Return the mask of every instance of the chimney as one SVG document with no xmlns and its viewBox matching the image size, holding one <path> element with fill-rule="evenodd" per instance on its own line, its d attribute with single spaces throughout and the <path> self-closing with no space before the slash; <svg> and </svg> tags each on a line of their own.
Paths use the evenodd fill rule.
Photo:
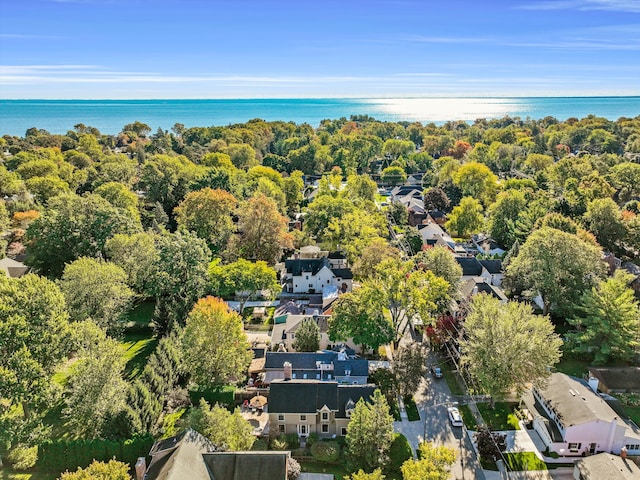
<svg viewBox="0 0 640 480">
<path fill-rule="evenodd" d="M 593 392 L 597 394 L 598 387 L 599 383 L 599 380 L 595 377 L 590 375 L 588 381 L 589 386 L 593 391 Z"/>
<path fill-rule="evenodd" d="M 284 380 L 287 381 L 291 380 L 292 376 L 292 364 L 289 362 L 284 362 L 283 366 L 284 370 Z"/>
<path fill-rule="evenodd" d="M 145 476 L 146 470 L 146 458 L 144 457 L 139 457 L 136 462 L 135 465 L 136 480 L 143 480 Z"/>
</svg>

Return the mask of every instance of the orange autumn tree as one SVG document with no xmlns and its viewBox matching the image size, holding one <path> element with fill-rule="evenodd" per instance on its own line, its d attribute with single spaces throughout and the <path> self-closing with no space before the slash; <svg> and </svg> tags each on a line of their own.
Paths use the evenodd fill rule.
<svg viewBox="0 0 640 480">
<path fill-rule="evenodd" d="M 15 212 L 13 215 L 13 222 L 15 226 L 22 229 L 26 229 L 31 222 L 40 216 L 39 212 L 35 210 L 29 210 L 22 212 Z"/>
</svg>

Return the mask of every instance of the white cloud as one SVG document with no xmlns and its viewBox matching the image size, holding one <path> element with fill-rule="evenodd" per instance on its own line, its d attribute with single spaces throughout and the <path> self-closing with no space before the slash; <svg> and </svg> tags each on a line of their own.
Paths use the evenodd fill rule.
<svg viewBox="0 0 640 480">
<path fill-rule="evenodd" d="M 623 12 L 640 13 L 640 2 L 636 0 L 545 0 L 514 7 L 515 9 L 534 10 L 566 10 L 570 9 L 582 11 L 587 11 L 598 10 Z"/>
</svg>

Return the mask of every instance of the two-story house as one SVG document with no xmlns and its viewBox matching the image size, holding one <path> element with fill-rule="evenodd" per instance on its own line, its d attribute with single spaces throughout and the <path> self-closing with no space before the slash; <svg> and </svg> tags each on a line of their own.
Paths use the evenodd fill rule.
<svg viewBox="0 0 640 480">
<path fill-rule="evenodd" d="M 561 373 L 553 373 L 544 388 L 533 388 L 531 394 L 523 398 L 533 417 L 533 427 L 549 450 L 565 456 L 581 456 L 604 452 L 619 454 L 624 447 L 629 455 L 640 455 L 640 430 L 623 420 L 602 397 L 596 394 L 585 382 Z"/>
<path fill-rule="evenodd" d="M 366 384 L 368 380 L 369 368 L 368 360 L 349 355 L 344 351 L 296 352 L 266 352 L 264 366 L 264 383 L 268 384 L 277 379 L 284 379 L 287 374 L 292 380 L 313 380 L 335 382 L 342 384 Z"/>
<path fill-rule="evenodd" d="M 271 383 L 269 398 L 269 412 L 270 430 L 286 434 L 295 433 L 301 437 L 305 437 L 314 432 L 321 436 L 346 435 L 347 426 L 356 404 L 361 398 L 368 402 L 377 386 L 373 385 L 353 385 L 327 381 L 290 379 L 286 379 L 275 380 Z"/>
<path fill-rule="evenodd" d="M 329 315 L 306 315 L 286 314 L 279 317 L 272 330 L 271 335 L 271 345 L 278 345 L 283 344 L 287 351 L 292 351 L 297 331 L 305 319 L 313 319 L 318 325 L 320 332 L 319 350 L 333 349 L 335 344 L 329 339 L 328 328 Z M 354 343 L 351 338 L 345 342 L 337 342 L 343 344 L 357 353 L 361 353 L 361 346 Z"/>
<path fill-rule="evenodd" d="M 287 293 L 309 294 L 322 293 L 325 288 L 331 286 L 336 288 L 343 293 L 351 291 L 353 278 L 353 274 L 349 268 L 332 268 L 330 260 L 326 257 L 318 258 L 304 259 L 300 258 L 294 259 L 289 259 L 285 261 L 285 271 L 283 275 L 283 291 Z"/>
</svg>

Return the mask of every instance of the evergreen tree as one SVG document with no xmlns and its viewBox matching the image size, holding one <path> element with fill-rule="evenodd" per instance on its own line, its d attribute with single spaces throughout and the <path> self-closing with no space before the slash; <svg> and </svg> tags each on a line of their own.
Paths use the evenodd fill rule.
<svg viewBox="0 0 640 480">
<path fill-rule="evenodd" d="M 295 339 L 292 346 L 297 352 L 314 352 L 319 349 L 320 335 L 320 330 L 318 325 L 315 320 L 309 318 L 303 320 L 295 333 Z"/>
</svg>

